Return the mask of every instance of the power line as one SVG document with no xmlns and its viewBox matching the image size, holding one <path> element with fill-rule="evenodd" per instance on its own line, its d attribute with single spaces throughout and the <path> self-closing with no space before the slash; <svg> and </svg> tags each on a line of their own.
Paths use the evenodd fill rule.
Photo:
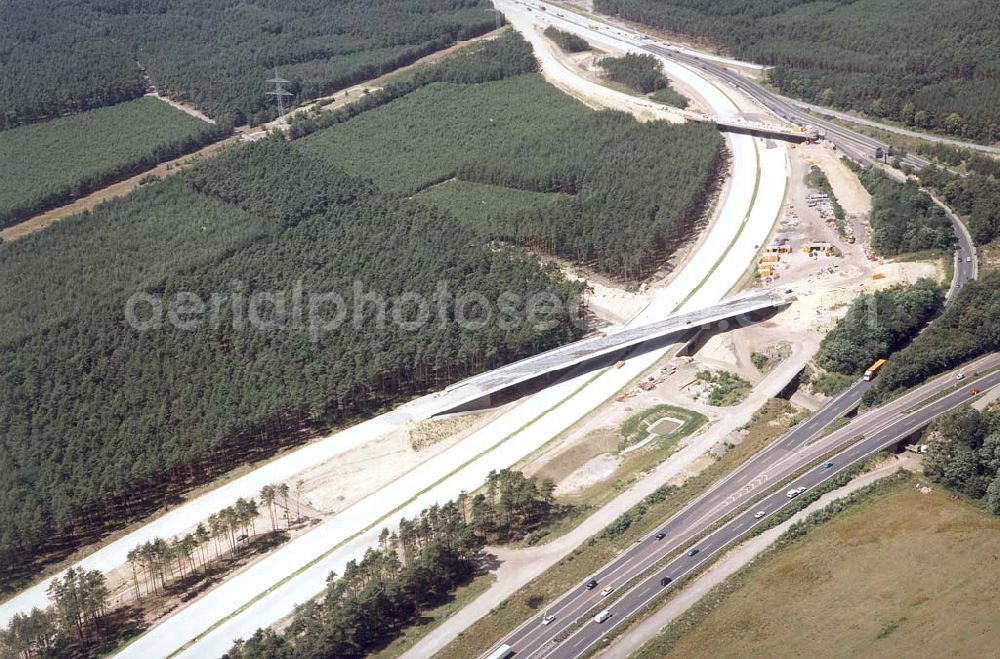
<svg viewBox="0 0 1000 659">
<path fill-rule="evenodd" d="M 277 102 L 279 111 L 278 116 L 280 117 L 285 114 L 285 98 L 293 96 L 293 94 L 285 89 L 283 85 L 289 84 L 289 81 L 283 79 L 278 75 L 277 68 L 274 69 L 274 78 L 267 80 L 268 83 L 274 83 L 274 89 L 265 93 L 266 95 L 274 97 Z"/>
</svg>

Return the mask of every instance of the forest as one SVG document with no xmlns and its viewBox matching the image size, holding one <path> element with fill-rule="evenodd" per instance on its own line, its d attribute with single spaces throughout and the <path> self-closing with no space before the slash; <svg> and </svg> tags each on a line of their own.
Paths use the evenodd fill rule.
<svg viewBox="0 0 1000 659">
<path fill-rule="evenodd" d="M 224 657 L 232 659 L 363 657 L 385 646 L 404 628 L 417 622 L 421 612 L 446 602 L 454 590 L 477 574 L 480 551 L 486 545 L 506 544 L 527 537 L 559 514 L 561 507 L 553 501 L 554 482 L 540 482 L 511 470 L 491 471 L 482 492 L 424 510 L 417 519 L 402 519 L 397 532 L 383 529 L 378 548 L 369 549 L 361 561 L 349 561 L 343 575 L 330 574 L 325 591 L 319 598 L 298 607 L 286 631 L 280 635 L 270 630 L 258 630 L 248 641 L 238 641 Z"/>
<path fill-rule="evenodd" d="M 846 314 L 823 339 L 815 359 L 816 363 L 825 370 L 850 375 L 859 375 L 877 359 L 888 357 L 911 340 L 919 331 L 939 313 L 943 305 L 943 295 L 938 285 L 930 279 L 922 279 L 911 285 L 900 284 L 883 290 L 861 295 L 853 301 Z"/>
<path fill-rule="evenodd" d="M 902 183 L 897 182 L 876 167 L 870 166 L 858 171 L 860 181 L 872 196 L 872 206 L 869 218 L 871 227 L 871 245 L 874 252 L 881 256 L 894 256 L 905 253 L 936 249 L 951 250 L 955 243 L 954 228 L 943 210 L 912 180 Z"/>
<path fill-rule="evenodd" d="M 583 52 L 591 49 L 590 44 L 584 39 L 573 33 L 561 30 L 551 25 L 544 30 L 544 35 L 556 43 L 564 52 L 571 53 Z"/>
<path fill-rule="evenodd" d="M 1000 180 L 996 175 L 988 176 L 975 171 L 963 177 L 936 166 L 931 166 L 919 171 L 918 176 L 923 185 L 936 191 L 951 208 L 962 217 L 975 243 L 984 245 L 1000 238 Z M 1000 161 L 994 161 L 1000 168 Z"/>
<path fill-rule="evenodd" d="M 624 85 L 639 93 L 648 94 L 668 86 L 668 82 L 662 72 L 660 63 L 657 58 L 649 54 L 641 54 L 627 53 L 621 57 L 606 57 L 598 60 L 597 65 L 604 69 L 606 78 L 613 81 Z"/>
<path fill-rule="evenodd" d="M 564 195 L 569 202 L 524 209 L 512 206 L 488 213 L 490 226 L 484 238 L 505 241 L 588 265 L 620 279 L 639 280 L 657 270 L 675 249 L 698 230 L 724 162 L 721 139 L 711 126 L 695 124 L 640 123 L 622 113 L 592 111 L 546 84 L 539 75 L 523 74 L 536 66 L 521 38 L 510 35 L 482 49 L 485 55 L 501 50 L 500 62 L 508 62 L 500 80 L 481 74 L 467 84 L 452 82 L 467 78 L 431 70 L 418 81 L 385 88 L 385 97 L 372 100 L 370 109 L 358 115 L 334 114 L 306 119 L 293 125 L 306 138 L 297 141 L 308 154 L 342 165 L 352 173 L 376 179 L 385 188 L 408 196 L 450 179 L 518 190 Z M 515 65 L 517 56 L 531 61 Z M 467 188 L 474 195 L 483 191 Z"/>
<path fill-rule="evenodd" d="M 4 4 L 0 30 L 0 62 L 5 72 L 0 78 L 0 130 L 137 98 L 145 92 L 148 83 L 177 100 L 188 101 L 211 116 L 231 125 L 263 122 L 276 113 L 264 94 L 275 71 L 288 80 L 295 101 L 334 91 L 411 62 L 428 53 L 493 29 L 497 20 L 486 0 L 344 0 L 336 3 L 319 0 L 224 0 L 216 3 L 197 0 L 78 0 L 11 0 Z"/>
<path fill-rule="evenodd" d="M 956 367 L 974 358 L 1000 349 L 1000 271 L 994 270 L 981 275 L 979 279 L 966 283 L 946 310 L 928 329 L 918 336 L 906 347 L 895 354 L 881 371 L 875 385 L 865 393 L 865 403 L 871 405 L 887 399 L 900 390 L 922 383 L 932 376 Z"/>
<path fill-rule="evenodd" d="M 9 494 L 0 501 L 0 564 L 5 588 L 37 568 L 29 562 L 41 553 L 60 554 L 127 521 L 139 519 L 171 495 L 247 462 L 460 378 L 563 343 L 579 335 L 569 320 L 580 291 L 532 257 L 488 246 L 450 214 L 383 192 L 277 139 L 231 150 L 167 181 L 18 242 L 0 246 L 0 281 L 4 287 L 0 374 L 1 487 Z M 220 305 L 216 319 L 186 330 L 167 322 L 157 329 L 138 331 L 125 324 L 126 299 L 135 290 L 172 300 L 178 292 L 192 292 L 207 301 L 213 293 L 232 303 Z M 548 324 L 503 327 L 495 307 L 481 330 L 465 329 L 454 321 L 457 299 L 474 290 L 493 304 L 507 290 L 526 298 L 544 290 L 562 301 Z M 308 295 L 338 292 L 356 317 L 319 334 L 289 310 L 268 307 L 261 328 L 245 325 L 246 309 L 235 302 L 261 290 L 291 300 L 297 285 Z M 442 301 L 444 320 L 412 328 L 379 322 L 378 306 L 364 302 L 371 291 L 395 300 L 406 291 Z M 31 291 L 52 278 L 75 282 L 61 295 L 33 300 Z M 155 230 L 127 229 L 137 217 Z M 436 298 L 439 282 L 446 282 L 448 295 Z M 171 212 L 185 221 L 164 224 Z M 31 322 L 27 332 L 14 317 Z"/>
<path fill-rule="evenodd" d="M 1000 411 L 981 412 L 967 407 L 955 411 L 943 417 L 933 424 L 926 435 L 929 447 L 925 462 L 924 471 L 927 476 L 972 499 L 982 499 L 991 512 L 1000 516 Z"/>
<path fill-rule="evenodd" d="M 994 3 L 981 0 L 956 0 L 946 3 L 929 0 L 882 0 L 819 2 L 812 0 L 594 0 L 595 10 L 649 25 L 676 34 L 697 38 L 734 56 L 773 67 L 769 80 L 787 95 L 844 110 L 862 111 L 876 118 L 983 142 L 1000 141 L 1000 15 Z"/>
<path fill-rule="evenodd" d="M 109 107 L 95 109 L 46 122 L 0 131 L 0 161 L 15 164 L 0 170 L 0 228 L 13 224 L 150 168 L 154 165 L 190 152 L 204 145 L 222 138 L 230 132 L 229 127 L 208 124 L 154 98 L 143 98 Z"/>
</svg>

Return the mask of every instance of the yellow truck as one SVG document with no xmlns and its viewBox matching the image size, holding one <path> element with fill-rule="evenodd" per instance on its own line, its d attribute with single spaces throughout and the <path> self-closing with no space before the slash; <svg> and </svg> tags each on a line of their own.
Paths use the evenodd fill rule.
<svg viewBox="0 0 1000 659">
<path fill-rule="evenodd" d="M 871 365 L 864 373 L 864 380 L 869 381 L 873 379 L 884 365 L 886 363 L 886 359 L 879 359 Z"/>
</svg>

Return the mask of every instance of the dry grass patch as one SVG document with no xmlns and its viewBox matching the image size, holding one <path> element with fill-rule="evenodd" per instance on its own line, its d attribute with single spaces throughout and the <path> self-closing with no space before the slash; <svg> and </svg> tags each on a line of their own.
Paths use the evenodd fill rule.
<svg viewBox="0 0 1000 659">
<path fill-rule="evenodd" d="M 857 505 L 736 576 L 742 582 L 675 643 L 668 653 L 656 653 L 662 657 L 706 658 L 763 656 L 886 657 L 997 656 L 1000 640 L 996 611 L 1000 609 L 1000 519 L 938 488 L 926 495 L 916 491 L 911 480 Z"/>
</svg>

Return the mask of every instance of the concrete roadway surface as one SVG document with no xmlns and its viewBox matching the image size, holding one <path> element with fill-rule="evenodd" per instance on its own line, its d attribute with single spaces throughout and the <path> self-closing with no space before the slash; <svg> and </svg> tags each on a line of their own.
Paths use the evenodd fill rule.
<svg viewBox="0 0 1000 659">
<path fill-rule="evenodd" d="M 794 486 L 814 487 L 861 459 L 896 442 L 938 416 L 969 401 L 971 387 L 983 391 L 1000 383 L 1000 371 L 994 371 L 956 383 L 953 373 L 942 375 L 881 407 L 863 413 L 847 425 L 824 436 L 817 432 L 835 418 L 835 411 L 849 409 L 871 383 L 858 382 L 823 411 L 824 418 L 815 415 L 758 454 L 664 523 L 656 532 L 667 534 L 665 539 L 657 541 L 654 534 L 634 545 L 592 575 L 599 585 L 590 591 L 581 584 L 541 612 L 557 616 L 549 625 L 541 625 L 539 616 L 531 619 L 501 641 L 511 646 L 519 657 L 576 657 L 663 590 L 659 579 L 668 576 L 674 580 L 692 571 L 759 521 L 753 513 L 762 509 L 768 516 L 789 502 L 785 487 L 753 505 L 724 526 L 693 545 L 693 540 L 723 519 L 746 505 L 748 499 L 836 451 L 832 468 L 812 468 L 794 481 Z M 695 557 L 683 553 L 633 587 L 606 607 L 601 606 L 601 590 L 608 586 L 622 588 L 631 579 L 673 553 L 693 546 L 699 550 Z M 961 370 L 985 373 L 1000 366 L 1000 352 L 967 365 Z M 601 625 L 592 621 L 593 614 L 605 607 L 611 611 L 613 617 Z M 585 625 L 560 642 L 555 641 L 581 618 Z M 852 444 L 861 435 L 864 439 Z"/>
</svg>

